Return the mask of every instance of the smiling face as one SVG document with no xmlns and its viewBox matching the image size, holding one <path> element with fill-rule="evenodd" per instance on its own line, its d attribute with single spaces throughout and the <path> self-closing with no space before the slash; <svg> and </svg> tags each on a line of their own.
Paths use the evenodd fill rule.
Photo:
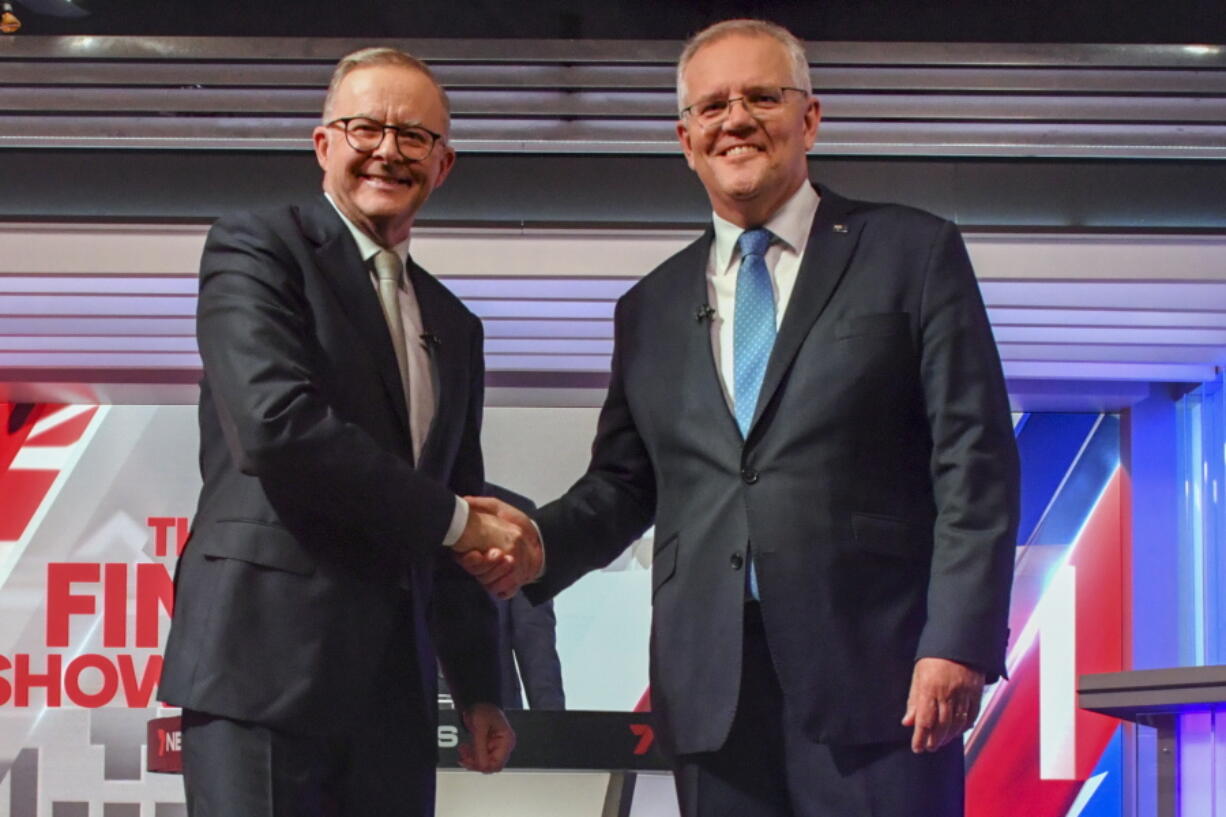
<svg viewBox="0 0 1226 817">
<path fill-rule="evenodd" d="M 768 117 L 754 118 L 740 102 L 732 105 L 726 120 L 706 130 L 690 116 L 683 116 L 676 127 L 689 167 L 699 175 L 716 214 L 742 227 L 761 226 L 808 178 L 806 154 L 815 142 L 821 112 L 816 99 L 793 92 L 785 93 L 783 107 Z M 717 39 L 694 53 L 684 71 L 685 106 L 711 97 L 740 98 L 748 90 L 796 85 L 792 63 L 783 44 L 769 36 L 737 33 Z"/>
<path fill-rule="evenodd" d="M 381 144 L 371 153 L 360 153 L 349 146 L 341 126 L 317 126 L 312 134 L 317 160 L 324 171 L 323 188 L 350 221 L 381 245 L 388 248 L 408 237 L 415 216 L 433 190 L 442 184 L 454 162 L 456 152 L 440 140 L 425 159 L 411 162 L 400 155 L 393 132 L 387 130 Z M 432 131 L 447 134 L 447 114 L 439 91 L 426 74 L 402 65 L 379 65 L 358 67 L 345 76 L 334 95 L 327 118 L 362 116 L 393 125 L 420 125 Z"/>
</svg>

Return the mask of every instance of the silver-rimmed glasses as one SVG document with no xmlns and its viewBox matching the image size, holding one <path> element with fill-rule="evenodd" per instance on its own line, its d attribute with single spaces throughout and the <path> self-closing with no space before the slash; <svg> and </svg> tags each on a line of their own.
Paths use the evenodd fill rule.
<svg viewBox="0 0 1226 817">
<path fill-rule="evenodd" d="M 790 91 L 809 96 L 810 92 L 798 87 L 782 86 L 771 86 L 746 89 L 741 96 L 734 97 L 722 96 L 712 96 L 701 99 L 681 109 L 680 117 L 689 117 L 703 128 L 712 128 L 720 124 L 729 116 L 734 103 L 740 102 L 748 114 L 757 119 L 767 119 L 783 111 L 786 104 L 786 93 Z"/>
</svg>

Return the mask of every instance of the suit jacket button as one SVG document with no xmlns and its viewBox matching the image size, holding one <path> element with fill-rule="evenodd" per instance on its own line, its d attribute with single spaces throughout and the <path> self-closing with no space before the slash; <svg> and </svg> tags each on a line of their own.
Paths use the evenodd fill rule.
<svg viewBox="0 0 1226 817">
<path fill-rule="evenodd" d="M 759 478 L 759 474 L 756 470 L 747 467 L 742 470 L 741 475 L 744 482 L 748 484 L 753 484 L 757 482 Z"/>
<path fill-rule="evenodd" d="M 733 569 L 739 571 L 744 566 L 744 558 L 740 552 L 734 552 L 730 558 L 730 564 Z"/>
</svg>

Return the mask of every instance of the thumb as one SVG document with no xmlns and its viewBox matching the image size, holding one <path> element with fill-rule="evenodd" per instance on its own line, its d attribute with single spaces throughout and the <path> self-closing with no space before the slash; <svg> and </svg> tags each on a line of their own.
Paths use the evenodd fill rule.
<svg viewBox="0 0 1226 817">
<path fill-rule="evenodd" d="M 459 756 L 459 761 L 462 767 L 471 771 L 476 771 L 472 745 L 468 741 L 460 744 L 458 748 Z"/>
<path fill-rule="evenodd" d="M 472 741 L 472 751 L 475 770 L 484 772 L 488 771 L 488 767 L 490 752 L 490 734 L 483 720 L 474 719 L 475 723 L 470 726 Z"/>
<path fill-rule="evenodd" d="M 901 722 L 902 725 L 909 727 L 915 725 L 917 714 L 917 708 L 914 703 L 913 696 L 909 696 L 906 710 Z"/>
</svg>

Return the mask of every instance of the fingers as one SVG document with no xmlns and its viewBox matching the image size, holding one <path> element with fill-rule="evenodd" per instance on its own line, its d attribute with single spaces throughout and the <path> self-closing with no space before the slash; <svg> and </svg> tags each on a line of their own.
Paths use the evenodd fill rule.
<svg viewBox="0 0 1226 817">
<path fill-rule="evenodd" d="M 463 716 L 472 737 L 470 741 L 459 746 L 460 761 L 464 768 L 488 774 L 502 771 L 515 744 L 515 735 L 501 710 L 490 704 L 477 704 Z"/>
<path fill-rule="evenodd" d="M 490 593 L 500 598 L 508 598 L 516 593 L 523 585 L 536 580 L 540 576 L 543 562 L 543 549 L 534 526 L 529 522 L 522 530 L 513 547 L 501 552 L 499 558 L 480 560 L 465 556 L 461 558 L 461 565 L 479 580 Z"/>
<path fill-rule="evenodd" d="M 482 582 L 489 593 L 500 599 L 507 599 L 514 595 L 524 583 L 516 573 L 512 564 L 509 570 L 503 576 Z"/>
<path fill-rule="evenodd" d="M 982 695 L 982 685 L 963 691 L 956 697 L 952 706 L 953 712 L 951 718 L 952 725 L 949 740 L 953 739 L 974 726 L 978 717 Z"/>
<path fill-rule="evenodd" d="M 938 751 L 965 731 L 974 722 L 967 710 L 962 708 L 965 704 L 958 699 L 942 700 L 929 699 L 917 707 L 911 744 L 912 751 L 916 753 Z"/>
<path fill-rule="evenodd" d="M 504 549 L 519 536 L 519 529 L 493 515 L 476 510 L 471 507 L 466 524 L 459 538 L 453 545 L 454 550 L 461 553 L 473 550 L 487 551 L 494 548 Z"/>
<path fill-rule="evenodd" d="M 508 510 L 515 511 L 513 507 L 504 502 L 493 497 L 471 496 L 464 496 L 464 500 L 475 510 L 493 515 L 500 515 Z"/>
<path fill-rule="evenodd" d="M 500 734 L 489 744 L 490 756 L 489 761 L 491 773 L 501 771 L 505 766 L 515 743 L 513 731 L 508 734 Z"/>
<path fill-rule="evenodd" d="M 917 754 L 930 750 L 938 720 L 938 709 L 935 701 L 928 699 L 916 703 L 913 719 L 914 728 L 911 743 L 911 750 Z"/>
<path fill-rule="evenodd" d="M 496 549 L 488 551 L 471 551 L 461 554 L 455 554 L 454 557 L 461 567 L 480 581 L 487 585 L 502 578 L 510 573 L 514 567 L 514 560 Z"/>
<path fill-rule="evenodd" d="M 463 715 L 464 723 L 470 734 L 470 738 L 461 744 L 458 749 L 460 762 L 463 767 L 471 771 L 486 772 L 486 766 L 485 759 L 488 753 L 486 748 L 487 734 L 486 720 L 481 712 L 475 708 Z"/>
<path fill-rule="evenodd" d="M 479 497 L 465 496 L 464 500 L 469 504 L 470 508 L 492 515 L 521 527 L 529 523 L 529 517 L 525 513 L 507 503 L 493 497 Z"/>
<path fill-rule="evenodd" d="M 526 515 L 509 505 L 491 497 L 464 497 L 470 508 L 469 520 L 460 539 L 455 545 L 455 557 L 462 568 L 475 577 L 492 595 L 505 599 L 514 595 L 522 585 L 537 579 L 541 573 L 544 556 L 537 529 Z"/>
<path fill-rule="evenodd" d="M 490 764 L 489 735 L 487 728 L 482 724 L 472 734 L 472 744 L 473 763 L 472 770 L 487 773 L 493 771 Z"/>
<path fill-rule="evenodd" d="M 496 549 L 488 551 L 471 550 L 463 553 L 456 553 L 452 556 L 460 566 L 482 584 L 486 591 L 501 599 L 507 599 L 514 595 L 522 583 L 516 575 L 516 560 Z"/>
<path fill-rule="evenodd" d="M 453 556 L 460 566 L 477 579 L 490 594 L 502 599 L 507 599 L 514 595 L 520 587 L 534 577 L 525 575 L 526 571 L 522 561 L 495 550 L 487 552 L 471 551 Z"/>
<path fill-rule="evenodd" d="M 937 701 L 937 719 L 926 746 L 927 751 L 934 752 L 946 744 L 956 734 L 960 734 L 961 729 L 955 730 L 954 716 L 955 712 L 954 704 L 949 700 Z"/>
<path fill-rule="evenodd" d="M 940 658 L 923 658 L 916 662 L 903 725 L 914 727 L 911 743 L 912 752 L 936 752 L 972 726 L 977 715 L 983 688 L 984 677 L 982 673 L 959 663 Z"/>
<path fill-rule="evenodd" d="M 979 716 L 983 693 L 980 687 L 967 703 L 965 708 L 966 716 L 966 724 L 965 728 L 969 729 L 974 726 Z"/>
</svg>

